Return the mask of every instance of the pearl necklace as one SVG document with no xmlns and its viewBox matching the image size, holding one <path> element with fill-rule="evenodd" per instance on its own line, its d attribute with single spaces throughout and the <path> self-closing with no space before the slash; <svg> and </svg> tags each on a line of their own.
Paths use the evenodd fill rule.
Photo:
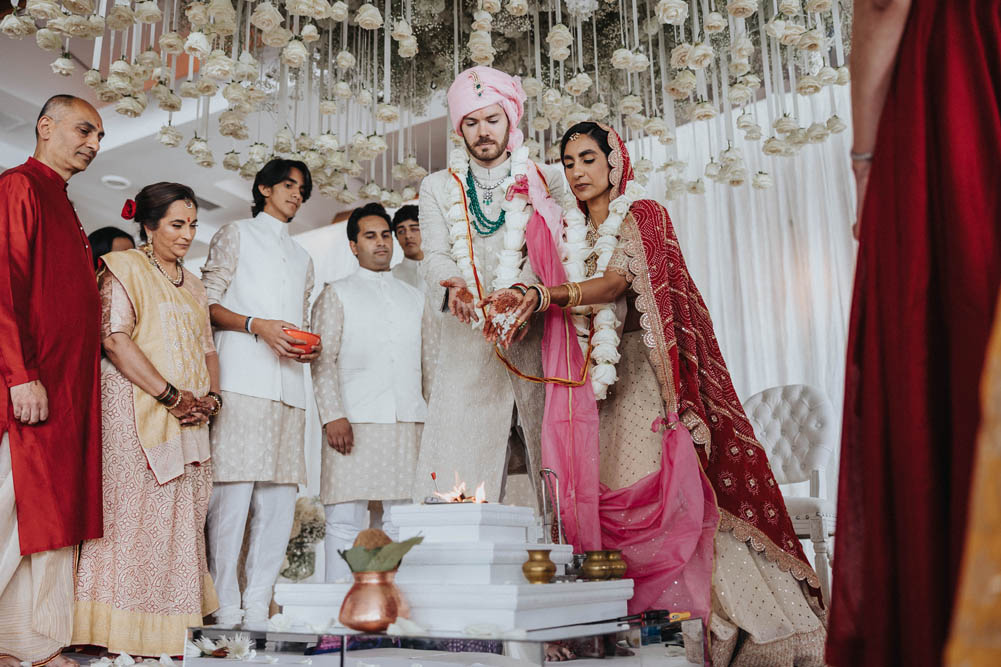
<svg viewBox="0 0 1001 667">
<path fill-rule="evenodd" d="M 488 207 L 492 204 L 494 197 L 494 193 L 503 182 L 505 180 L 502 178 L 491 184 L 485 183 L 478 178 L 471 168 L 468 173 L 477 188 L 483 190 L 483 204 Z"/>
<path fill-rule="evenodd" d="M 183 260 L 179 258 L 177 259 L 178 279 L 171 278 L 163 268 L 156 257 L 151 242 L 142 245 L 142 249 L 145 253 L 152 264 L 162 274 L 176 287 L 182 286 L 184 281 Z"/>
</svg>

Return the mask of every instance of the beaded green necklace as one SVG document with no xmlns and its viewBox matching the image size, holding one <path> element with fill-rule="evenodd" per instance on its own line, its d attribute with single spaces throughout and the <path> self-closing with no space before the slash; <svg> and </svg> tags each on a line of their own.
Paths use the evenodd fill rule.
<svg viewBox="0 0 1001 667">
<path fill-rule="evenodd" d="M 502 210 L 499 216 L 496 220 L 491 220 L 485 215 L 480 206 L 479 199 L 477 195 L 472 170 L 467 170 L 466 185 L 467 183 L 466 193 L 469 200 L 469 206 L 473 216 L 472 224 L 476 231 L 480 236 L 487 237 L 492 235 L 498 231 L 505 223 L 506 217 L 506 211 Z"/>
</svg>

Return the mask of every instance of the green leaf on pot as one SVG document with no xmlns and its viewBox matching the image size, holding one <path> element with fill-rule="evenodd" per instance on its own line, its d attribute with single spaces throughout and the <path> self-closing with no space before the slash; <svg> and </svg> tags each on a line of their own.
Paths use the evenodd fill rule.
<svg viewBox="0 0 1001 667">
<path fill-rule="evenodd" d="M 371 550 L 358 546 L 347 550 L 338 552 L 347 563 L 352 572 L 357 572 L 370 571 L 369 564 L 378 550 Z"/>
<path fill-rule="evenodd" d="M 369 571 L 388 571 L 396 569 L 405 555 L 414 546 L 422 542 L 423 536 L 417 536 L 402 542 L 393 542 L 377 549 L 373 558 L 369 563 Z"/>
<path fill-rule="evenodd" d="M 338 552 L 348 564 L 352 572 L 381 572 L 395 570 L 399 565 L 402 559 L 411 548 L 423 541 L 423 536 L 417 536 L 402 542 L 392 542 L 376 549 L 369 549 L 359 546 L 343 551 Z"/>
</svg>

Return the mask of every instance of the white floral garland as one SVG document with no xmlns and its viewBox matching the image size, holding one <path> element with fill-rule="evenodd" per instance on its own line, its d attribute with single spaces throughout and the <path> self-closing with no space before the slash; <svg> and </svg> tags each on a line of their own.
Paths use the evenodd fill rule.
<svg viewBox="0 0 1001 667">
<path fill-rule="evenodd" d="M 478 299 L 484 296 L 477 288 L 477 279 L 482 273 L 482 269 L 472 251 L 471 228 L 465 194 L 467 173 L 469 168 L 468 156 L 465 149 L 452 150 L 449 161 L 449 171 L 454 177 L 450 184 L 452 203 L 446 215 L 451 241 L 451 253 L 470 291 L 476 290 Z M 524 198 L 514 197 L 509 200 L 505 197 L 502 207 L 505 212 L 505 222 L 503 232 L 504 247 L 499 254 L 499 263 L 491 287 L 494 291 L 510 287 L 520 276 L 525 233 L 532 211 L 531 206 Z M 500 191 L 506 194 L 519 175 L 527 177 L 529 165 L 529 149 L 523 146 L 513 150 L 511 157 L 511 172 L 499 185 Z M 484 323 L 485 314 L 479 320 L 471 324 L 474 329 L 481 328 Z"/>
<path fill-rule="evenodd" d="M 611 202 L 608 216 L 597 230 L 599 236 L 593 247 L 587 245 L 587 221 L 573 198 L 564 205 L 564 237 L 561 244 L 561 259 L 568 280 L 575 282 L 602 277 L 618 243 L 620 227 L 633 202 L 646 197 L 645 187 L 631 180 L 623 194 Z M 617 381 L 616 364 L 620 361 L 618 327 L 620 323 L 615 316 L 615 304 L 605 304 L 600 306 L 580 306 L 573 309 L 573 321 L 580 343 L 585 349 L 590 331 L 589 315 L 593 314 L 594 331 L 589 375 L 596 400 L 606 399 L 608 387 Z M 470 291 L 477 285 L 477 277 L 483 273 L 471 251 L 471 227 L 465 195 L 465 185 L 469 163 L 466 150 L 454 149 L 450 155 L 449 170 L 453 177 L 450 187 L 452 203 L 446 215 L 451 241 L 451 253 Z M 520 197 L 506 198 L 501 204 L 506 216 L 504 228 L 504 248 L 500 253 L 497 271 L 491 286 L 494 291 L 510 287 L 520 275 L 526 228 L 532 212 L 529 202 Z M 518 176 L 527 176 L 529 166 L 528 149 L 522 145 L 513 152 L 511 173 L 498 186 L 505 195 Z M 597 254 L 597 266 L 593 275 L 587 275 L 586 260 Z M 486 317 L 471 324 L 474 329 L 481 328 Z"/>
<path fill-rule="evenodd" d="M 598 238 L 592 248 L 587 245 L 587 221 L 584 215 L 577 207 L 575 199 L 569 200 L 565 208 L 564 221 L 565 231 L 561 258 L 568 280 L 575 282 L 602 277 L 618 243 L 620 227 L 633 202 L 646 196 L 645 188 L 635 181 L 630 181 L 625 192 L 610 203 L 608 218 L 597 228 Z M 594 335 L 591 339 L 592 349 L 590 375 L 592 389 L 597 400 L 606 399 L 608 387 L 617 381 L 616 364 L 621 358 L 618 349 L 621 340 L 616 330 L 620 323 L 615 316 L 615 304 L 605 304 L 598 306 L 584 306 L 575 308 L 573 319 L 580 345 L 586 349 L 590 328 L 587 315 L 593 312 Z M 593 275 L 587 275 L 586 262 L 593 254 L 597 254 L 597 264 Z"/>
</svg>

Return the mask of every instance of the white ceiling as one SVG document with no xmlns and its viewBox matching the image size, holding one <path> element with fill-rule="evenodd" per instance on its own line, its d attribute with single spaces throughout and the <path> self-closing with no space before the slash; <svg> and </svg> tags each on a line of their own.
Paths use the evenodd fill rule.
<svg viewBox="0 0 1001 667">
<path fill-rule="evenodd" d="M 76 73 L 69 78 L 53 74 L 49 65 L 58 55 L 38 48 L 31 37 L 19 41 L 0 36 L 0 61 L 4 64 L 0 78 L 0 169 L 20 165 L 34 150 L 34 122 L 45 99 L 56 93 L 74 94 L 95 104 L 101 113 L 106 133 L 100 152 L 88 170 L 73 177 L 68 187 L 70 196 L 88 233 L 105 225 L 115 225 L 134 233 L 134 225 L 119 218 L 124 199 L 134 196 L 143 185 L 159 181 L 174 181 L 190 185 L 202 200 L 219 205 L 219 209 L 199 211 L 200 230 L 189 257 L 193 259 L 204 255 L 212 234 L 224 223 L 249 216 L 251 183 L 221 167 L 223 155 L 233 148 L 245 148 L 248 142 L 236 142 L 218 134 L 216 116 L 227 108 L 221 93 L 211 100 L 209 142 L 217 163 L 212 169 L 199 168 L 183 146 L 194 133 L 196 100 L 184 98 L 182 110 L 173 116 L 173 124 L 184 134 L 185 140 L 179 148 L 166 148 L 157 141 L 157 132 L 169 115 L 150 104 L 143 115 L 133 120 L 115 112 L 112 106 L 99 104 L 81 79 L 92 58 L 93 42 L 72 39 L 71 51 L 78 60 Z M 444 167 L 447 157 L 447 124 L 443 102 L 436 99 L 426 116 L 415 120 L 413 133 L 419 162 L 432 170 Z M 292 223 L 291 233 L 299 233 L 328 224 L 338 212 L 348 207 L 315 191 Z M 271 144 L 275 121 L 267 114 L 248 118 L 253 138 Z M 100 180 L 108 174 L 127 178 L 131 185 L 123 190 L 111 189 Z M 395 132 L 387 134 L 389 166 L 403 158 L 395 154 Z M 375 180 L 382 182 L 382 159 L 375 162 Z M 339 137 L 343 146 L 353 131 Z M 357 181 L 348 185 L 355 190 L 363 184 Z"/>
</svg>

